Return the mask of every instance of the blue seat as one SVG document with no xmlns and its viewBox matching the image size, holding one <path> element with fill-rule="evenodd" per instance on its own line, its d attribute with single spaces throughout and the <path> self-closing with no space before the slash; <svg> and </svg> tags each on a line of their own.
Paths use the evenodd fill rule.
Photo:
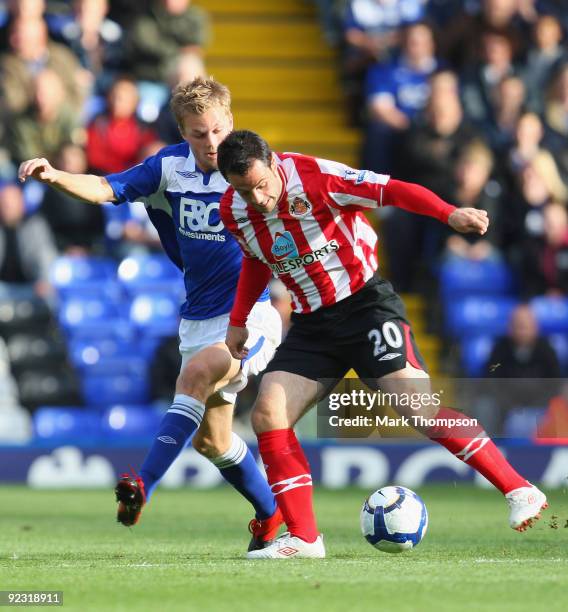
<svg viewBox="0 0 568 612">
<path fill-rule="evenodd" d="M 124 288 L 132 297 L 140 293 L 156 292 L 172 294 L 181 302 L 184 294 L 183 273 L 164 255 L 147 255 L 149 256 L 127 257 L 121 262 L 118 268 L 118 277 Z"/>
<path fill-rule="evenodd" d="M 536 407 L 526 407 L 512 410 L 507 414 L 504 426 L 504 436 L 507 438 L 533 438 L 536 432 L 537 425 L 544 415 L 547 409 Z"/>
<path fill-rule="evenodd" d="M 447 332 L 455 338 L 460 338 L 487 335 L 494 336 L 503 335 L 506 331 L 512 310 L 517 304 L 516 300 L 508 297 L 488 296 L 468 297 L 450 301 L 446 303 L 446 319 L 445 323 Z"/>
<path fill-rule="evenodd" d="M 143 293 L 135 297 L 131 304 L 130 313 L 130 321 L 140 332 L 148 337 L 159 337 L 176 335 L 179 327 L 179 303 L 175 298 L 170 295 L 166 294 Z"/>
<path fill-rule="evenodd" d="M 69 353 L 72 363 L 77 367 L 81 369 L 86 369 L 94 367 L 104 363 L 123 361 L 130 361 L 144 359 L 143 355 L 141 356 L 138 344 L 132 340 L 126 340 L 113 337 L 91 338 L 82 338 L 78 337 L 71 340 L 69 344 Z"/>
<path fill-rule="evenodd" d="M 141 439 L 152 439 L 158 431 L 164 412 L 151 406 L 143 406 L 115 405 L 104 412 L 102 419 L 102 427 L 106 438 L 124 440 L 132 440 L 139 444 Z"/>
<path fill-rule="evenodd" d="M 545 335 L 557 333 L 568 333 L 568 298 L 562 297 L 556 297 L 540 296 L 531 300 L 530 304 L 539 324 L 540 330 Z"/>
<path fill-rule="evenodd" d="M 51 280 L 58 292 L 59 297 L 64 301 L 74 297 L 89 296 L 112 299 L 119 295 L 121 289 L 116 278 L 117 264 L 112 260 L 107 258 L 62 256 L 54 262 L 51 271 Z"/>
<path fill-rule="evenodd" d="M 59 311 L 59 321 L 61 326 L 67 331 L 72 332 L 75 328 L 88 327 L 94 325 L 103 327 L 113 327 L 120 324 L 121 314 L 117 306 L 108 300 L 98 297 L 75 297 L 68 300 L 61 304 Z"/>
<path fill-rule="evenodd" d="M 77 407 L 44 406 L 37 409 L 33 416 L 33 422 L 35 438 L 42 441 L 69 441 L 75 443 L 87 442 L 96 437 L 100 437 L 102 433 L 100 416 L 99 412 Z"/>
<path fill-rule="evenodd" d="M 470 295 L 504 295 L 510 293 L 514 285 L 512 272 L 506 263 L 498 261 L 472 261 L 459 259 L 446 262 L 440 268 L 440 288 L 443 295 L 452 298 Z"/>
<path fill-rule="evenodd" d="M 493 336 L 483 335 L 481 336 L 467 337 L 462 340 L 461 345 L 461 357 L 463 369 L 468 376 L 473 377 L 477 377 L 482 376 L 484 367 L 489 358 L 495 341 Z"/>
<path fill-rule="evenodd" d="M 83 374 L 82 383 L 83 395 L 85 403 L 90 406 L 97 406 L 106 407 L 117 404 L 143 404 L 147 402 L 149 398 L 149 389 L 146 375 L 130 374 L 98 373 L 87 373 Z"/>
</svg>

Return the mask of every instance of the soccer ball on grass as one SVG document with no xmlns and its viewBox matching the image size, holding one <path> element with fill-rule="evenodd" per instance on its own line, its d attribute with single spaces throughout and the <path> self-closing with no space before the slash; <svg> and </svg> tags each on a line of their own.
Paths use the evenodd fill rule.
<svg viewBox="0 0 568 612">
<path fill-rule="evenodd" d="M 409 489 L 399 486 L 386 486 L 372 493 L 365 501 L 362 508 L 360 518 L 362 532 L 367 541 L 376 548 L 384 552 L 397 553 L 412 549 L 419 544 L 426 532 L 428 524 L 428 516 L 425 504 L 419 496 Z"/>
</svg>

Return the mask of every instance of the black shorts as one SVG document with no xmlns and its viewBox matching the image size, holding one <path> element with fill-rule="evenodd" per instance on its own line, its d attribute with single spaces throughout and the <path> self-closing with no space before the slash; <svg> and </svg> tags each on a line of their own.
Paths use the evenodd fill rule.
<svg viewBox="0 0 568 612">
<path fill-rule="evenodd" d="M 321 308 L 310 314 L 292 314 L 292 325 L 286 337 L 267 366 L 266 371 L 285 371 L 314 380 L 323 379 L 341 380 L 352 367 L 361 379 L 375 379 L 404 368 L 408 362 L 417 369 L 426 370 L 425 364 L 418 350 L 410 325 L 407 320 L 404 305 L 387 280 L 373 278 L 358 292 L 329 307 Z"/>
</svg>

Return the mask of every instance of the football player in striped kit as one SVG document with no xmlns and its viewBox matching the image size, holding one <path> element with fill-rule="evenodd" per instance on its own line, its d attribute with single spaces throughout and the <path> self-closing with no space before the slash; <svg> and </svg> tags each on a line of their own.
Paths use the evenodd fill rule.
<svg viewBox="0 0 568 612">
<path fill-rule="evenodd" d="M 72 174 L 54 169 L 46 159 L 33 159 L 22 163 L 19 170 L 20 182 L 32 177 L 73 196 L 94 204 L 142 201 L 168 255 L 184 273 L 186 300 L 181 308 L 180 347 L 182 362 L 173 403 L 164 418 L 138 475 L 123 475 L 115 489 L 118 503 L 117 520 L 126 526 L 135 524 L 154 489 L 171 464 L 192 439 L 193 447 L 216 465 L 225 479 L 254 505 L 255 517 L 248 526 L 253 536 L 248 550 L 262 547 L 274 538 L 283 520 L 272 493 L 244 441 L 232 431 L 232 417 L 236 393 L 246 385 L 247 376 L 263 370 L 281 339 L 281 318 L 270 303 L 267 288 L 260 292 L 252 313 L 250 351 L 246 360 L 233 359 L 224 342 L 229 312 L 233 302 L 242 259 L 240 248 L 219 219 L 219 201 L 228 185 L 217 169 L 217 146 L 233 127 L 229 90 L 215 80 L 198 77 L 191 82 L 178 85 L 173 93 L 171 106 L 185 142 L 166 147 L 131 169 L 104 177 Z"/>
<path fill-rule="evenodd" d="M 325 557 L 325 547 L 313 513 L 311 469 L 292 429 L 300 417 L 329 391 L 321 381 L 340 381 L 351 367 L 371 387 L 389 393 L 430 393 L 429 379 L 406 317 L 403 304 L 388 282 L 377 276 L 376 235 L 362 213 L 383 206 L 397 206 L 412 212 L 434 217 L 459 232 L 485 233 L 489 222 L 485 211 L 469 208 L 456 208 L 423 187 L 364 170 L 355 170 L 339 163 L 297 154 L 276 154 L 259 135 L 246 130 L 231 133 L 218 148 L 218 167 L 231 186 L 221 200 L 221 217 L 226 227 L 235 235 L 245 255 L 226 339 L 234 358 L 246 357 L 248 313 L 273 273 L 286 285 L 293 302 L 292 326 L 266 370 L 251 417 L 268 477 L 289 531 L 264 549 L 248 552 L 248 558 Z M 461 412 L 431 404 L 416 411 L 400 405 L 396 407 L 403 416 L 435 418 L 435 424 L 422 432 L 482 474 L 505 495 L 510 507 L 510 526 L 523 532 L 546 506 L 546 496 L 516 472 L 479 425 L 463 427 Z"/>
</svg>

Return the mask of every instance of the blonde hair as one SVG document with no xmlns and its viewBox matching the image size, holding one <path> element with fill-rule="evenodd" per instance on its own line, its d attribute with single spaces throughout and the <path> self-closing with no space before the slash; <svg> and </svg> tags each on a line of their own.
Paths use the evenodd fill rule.
<svg viewBox="0 0 568 612">
<path fill-rule="evenodd" d="M 480 140 L 474 140 L 465 148 L 459 157 L 459 162 L 463 163 L 466 161 L 483 166 L 490 173 L 494 165 L 494 159 L 491 150 Z"/>
<path fill-rule="evenodd" d="M 183 130 L 183 118 L 188 113 L 200 115 L 206 112 L 214 106 L 219 106 L 229 113 L 231 104 L 231 95 L 228 88 L 211 77 L 207 78 L 199 76 L 190 81 L 178 84 L 173 91 L 170 106 L 179 127 Z"/>
</svg>

